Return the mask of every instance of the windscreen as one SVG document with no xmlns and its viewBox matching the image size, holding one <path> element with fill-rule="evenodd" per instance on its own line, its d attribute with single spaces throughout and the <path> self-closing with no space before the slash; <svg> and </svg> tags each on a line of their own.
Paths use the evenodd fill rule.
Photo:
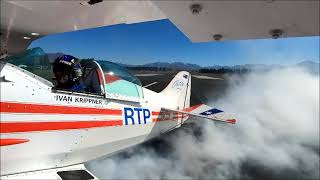
<svg viewBox="0 0 320 180">
<path fill-rule="evenodd" d="M 16 55 L 10 56 L 4 60 L 9 63 L 10 63 L 26 70 L 43 78 L 47 80 L 53 82 L 52 77 L 54 76 L 52 70 L 52 64 L 51 64 L 47 54 L 40 48 L 32 48 L 34 49 L 29 49 L 22 53 Z"/>
<path fill-rule="evenodd" d="M 123 67 L 115 63 L 114 63 L 107 61 L 97 61 L 97 62 L 101 67 L 103 71 L 106 82 L 105 83 L 105 88 L 106 94 L 116 98 L 128 98 L 132 100 L 132 98 L 137 100 L 143 98 L 143 92 L 141 83 L 139 79 L 130 73 Z"/>
</svg>

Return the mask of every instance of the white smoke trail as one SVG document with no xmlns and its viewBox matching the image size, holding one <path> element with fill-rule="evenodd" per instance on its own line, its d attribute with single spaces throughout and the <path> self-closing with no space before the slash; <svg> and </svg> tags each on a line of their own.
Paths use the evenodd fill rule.
<svg viewBox="0 0 320 180">
<path fill-rule="evenodd" d="M 164 138 L 165 146 L 157 145 L 157 148 L 143 147 L 139 146 L 128 152 L 126 157 L 118 156 L 100 160 L 91 163 L 87 166 L 101 178 L 106 179 L 132 178 L 136 179 L 147 178 L 156 179 L 160 178 L 181 179 L 193 178 L 210 179 L 243 179 L 248 178 L 259 179 L 263 178 L 270 179 L 319 179 L 319 77 L 310 74 L 301 69 L 280 69 L 262 73 L 253 73 L 241 78 L 235 76 L 231 78 L 230 87 L 226 95 L 210 105 L 220 107 L 227 112 L 234 112 L 238 122 L 235 126 L 214 123 L 197 119 L 198 124 L 194 128 L 198 129 L 198 134 L 190 128 L 185 128 L 172 133 Z M 169 151 L 164 153 L 160 151 Z"/>
</svg>

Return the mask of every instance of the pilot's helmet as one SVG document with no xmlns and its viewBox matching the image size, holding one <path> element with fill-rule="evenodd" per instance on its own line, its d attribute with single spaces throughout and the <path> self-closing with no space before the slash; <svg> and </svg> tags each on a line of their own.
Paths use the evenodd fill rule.
<svg viewBox="0 0 320 180">
<path fill-rule="evenodd" d="M 67 75 L 69 76 L 69 81 L 74 81 L 79 80 L 82 75 L 82 71 L 80 63 L 78 59 L 70 55 L 64 55 L 57 58 L 56 59 L 53 65 L 53 71 L 56 77 L 57 78 L 61 78 L 58 76 Z"/>
</svg>

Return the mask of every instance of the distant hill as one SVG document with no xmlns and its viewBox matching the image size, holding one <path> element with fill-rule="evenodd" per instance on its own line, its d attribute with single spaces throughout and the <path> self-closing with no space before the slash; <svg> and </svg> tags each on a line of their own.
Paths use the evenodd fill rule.
<svg viewBox="0 0 320 180">
<path fill-rule="evenodd" d="M 226 66 L 218 66 L 220 65 L 205 67 L 203 68 L 208 69 L 217 69 L 215 70 L 221 69 L 238 70 L 244 70 L 242 69 L 253 70 L 267 70 L 275 68 L 280 68 L 285 66 L 281 65 L 273 65 L 257 64 L 245 64 L 243 65 Z"/>
<path fill-rule="evenodd" d="M 270 65 L 260 64 L 249 64 L 230 66 L 218 66 L 220 65 L 205 67 L 201 69 L 200 68 L 200 72 L 242 72 L 261 71 L 266 71 L 278 68 L 293 67 L 300 67 L 305 69 L 312 73 L 319 73 L 320 64 L 318 62 L 308 61 L 303 61 L 301 62 L 296 64 L 290 65 L 282 65 L 274 64 Z"/>
<path fill-rule="evenodd" d="M 179 62 L 167 63 L 169 62 L 156 62 L 154 63 L 150 63 L 142 65 L 142 67 L 147 67 L 160 68 L 164 68 L 174 70 L 187 70 L 196 71 L 202 68 L 202 67 L 196 64 L 185 63 Z"/>
<path fill-rule="evenodd" d="M 295 66 L 301 67 L 306 69 L 308 70 L 312 73 L 314 73 L 319 74 L 320 64 L 316 62 L 310 61 L 303 61 L 301 62 L 296 64 Z"/>
</svg>

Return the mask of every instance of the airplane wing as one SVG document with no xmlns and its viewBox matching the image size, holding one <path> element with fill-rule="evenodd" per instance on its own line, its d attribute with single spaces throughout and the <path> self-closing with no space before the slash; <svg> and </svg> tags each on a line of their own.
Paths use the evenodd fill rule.
<svg viewBox="0 0 320 180">
<path fill-rule="evenodd" d="M 10 54 L 18 53 L 24 51 L 32 41 L 46 35 L 112 25 L 117 24 L 127 24 L 165 19 L 168 19 L 175 25 L 193 42 L 205 42 L 244 39 L 275 38 L 282 37 L 315 36 L 319 36 L 319 1 L 279 1 L 267 0 L 245 1 L 209 1 L 205 0 L 175 1 L 156 1 L 158 0 L 136 1 L 84 0 L 83 1 L 45 0 L 18 0 L 12 1 L 6 0 L 1 2 L 1 53 L 6 52 Z"/>
<path fill-rule="evenodd" d="M 236 119 L 232 118 L 231 116 L 227 114 L 223 111 L 219 109 L 211 107 L 207 105 L 203 104 L 199 104 L 182 110 L 177 110 L 165 108 L 161 108 L 165 111 L 174 112 L 180 114 L 188 115 L 188 116 L 201 118 L 208 119 L 214 121 L 232 124 L 234 124 L 236 123 Z"/>
</svg>

